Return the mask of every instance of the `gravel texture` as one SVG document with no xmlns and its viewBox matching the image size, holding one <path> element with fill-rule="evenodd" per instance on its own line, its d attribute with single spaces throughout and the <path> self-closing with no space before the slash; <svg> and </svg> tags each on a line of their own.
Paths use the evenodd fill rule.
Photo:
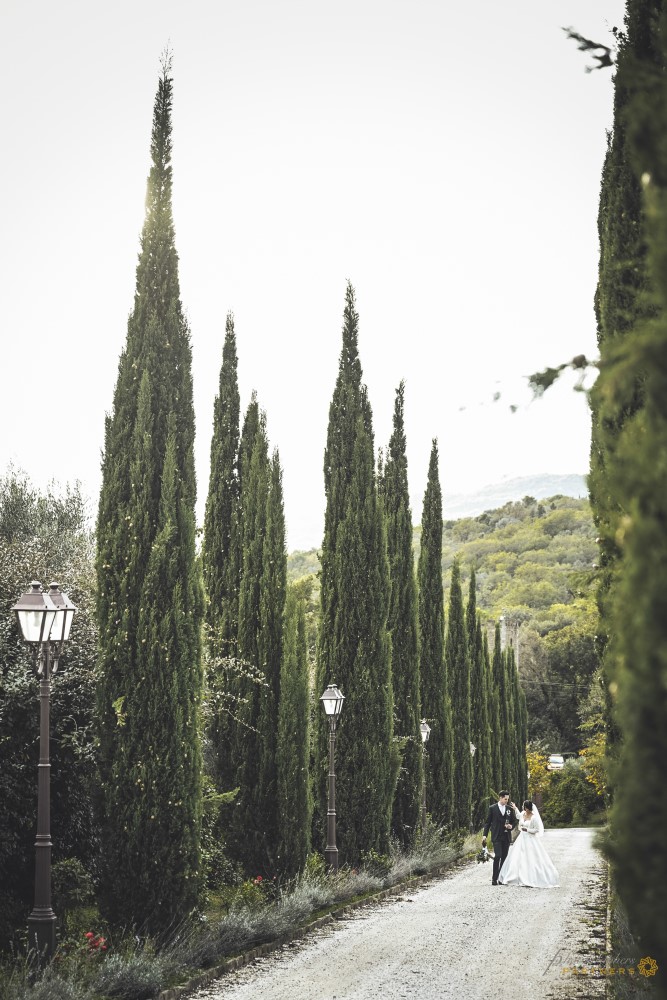
<svg viewBox="0 0 667 1000">
<path fill-rule="evenodd" d="M 457 1000 L 509 1000 L 522 995 L 533 1000 L 604 997 L 604 979 L 570 972 L 570 968 L 604 964 L 604 932 L 607 866 L 593 846 L 594 832 L 583 829 L 546 831 L 544 843 L 560 873 L 560 888 L 545 890 L 491 885 L 491 863 L 472 864 L 389 901 L 363 908 L 221 979 L 192 995 L 199 1000 L 354 1000 L 414 998 L 433 1000 L 456 996 Z"/>
</svg>

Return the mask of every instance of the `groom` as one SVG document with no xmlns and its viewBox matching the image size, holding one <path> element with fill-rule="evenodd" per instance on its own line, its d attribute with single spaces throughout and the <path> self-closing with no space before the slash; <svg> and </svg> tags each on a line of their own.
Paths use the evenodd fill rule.
<svg viewBox="0 0 667 1000">
<path fill-rule="evenodd" d="M 511 842 L 511 834 L 518 821 L 509 803 L 509 791 L 500 791 L 498 803 L 490 807 L 483 830 L 482 847 L 486 846 L 487 836 L 490 828 L 495 856 L 493 862 L 492 885 L 497 886 L 499 872 L 507 856 Z"/>
</svg>

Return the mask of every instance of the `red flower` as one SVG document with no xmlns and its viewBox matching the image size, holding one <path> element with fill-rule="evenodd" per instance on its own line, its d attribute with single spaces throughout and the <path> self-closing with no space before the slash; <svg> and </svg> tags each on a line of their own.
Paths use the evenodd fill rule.
<svg viewBox="0 0 667 1000">
<path fill-rule="evenodd" d="M 93 932 L 88 932 L 84 935 L 87 939 L 91 939 L 95 937 L 94 936 Z"/>
</svg>

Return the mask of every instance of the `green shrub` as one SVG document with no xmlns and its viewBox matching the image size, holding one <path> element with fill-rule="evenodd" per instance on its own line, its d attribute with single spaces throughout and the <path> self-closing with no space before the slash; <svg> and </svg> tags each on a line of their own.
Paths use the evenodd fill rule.
<svg viewBox="0 0 667 1000">
<path fill-rule="evenodd" d="M 379 853 L 373 849 L 361 852 L 361 860 L 363 865 L 370 874 L 377 878 L 383 879 L 387 877 L 391 871 L 393 862 L 389 855 Z"/>
<path fill-rule="evenodd" d="M 63 979 L 54 971 L 52 967 L 48 967 L 43 974 L 36 982 L 32 982 L 30 975 L 17 973 L 4 983 L 0 982 L 1 993 L 3 1000 L 87 1000 L 89 994 L 76 982 Z M 27 973 L 27 967 L 22 973 Z"/>
<path fill-rule="evenodd" d="M 545 786 L 542 812 L 546 823 L 562 825 L 584 823 L 596 812 L 603 808 L 604 802 L 591 783 L 587 780 L 585 771 L 580 762 L 575 760 L 567 760 L 563 770 L 551 773 L 549 783 Z"/>
<path fill-rule="evenodd" d="M 113 954 L 107 958 L 92 981 L 91 986 L 96 993 L 121 1000 L 148 1000 L 157 995 L 164 986 L 170 970 L 170 963 L 165 956 L 157 956 L 146 951 L 138 951 L 129 955 Z"/>
<path fill-rule="evenodd" d="M 304 877 L 310 879 L 315 879 L 323 877 L 327 874 L 327 867 L 323 855 L 319 853 L 311 853 L 307 857 L 303 873 Z"/>
<path fill-rule="evenodd" d="M 52 885 L 54 908 L 57 913 L 71 910 L 76 907 L 85 905 L 92 900 L 94 892 L 93 880 L 79 859 L 75 858 L 68 858 L 55 863 L 52 867 Z"/>
</svg>

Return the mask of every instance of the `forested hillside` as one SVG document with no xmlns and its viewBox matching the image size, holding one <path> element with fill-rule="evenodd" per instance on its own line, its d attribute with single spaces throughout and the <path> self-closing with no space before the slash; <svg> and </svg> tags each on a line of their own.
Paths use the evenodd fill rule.
<svg viewBox="0 0 667 1000">
<path fill-rule="evenodd" d="M 595 530 L 588 501 L 558 496 L 539 502 L 529 497 L 474 517 L 445 522 L 443 538 L 443 571 L 447 580 L 454 557 L 460 560 L 464 580 L 473 566 L 476 570 L 478 606 L 482 614 L 494 619 L 509 612 L 516 621 L 535 620 L 545 632 L 562 623 L 560 606 L 571 604 L 586 582 L 596 558 Z M 415 528 L 415 547 L 419 546 L 420 528 Z"/>
<path fill-rule="evenodd" d="M 476 573 L 478 610 L 490 627 L 503 616 L 510 636 L 518 645 L 519 674 L 525 691 L 529 717 L 529 738 L 543 743 L 546 750 L 557 752 L 575 752 L 586 744 L 588 738 L 579 728 L 582 722 L 593 724 L 599 713 L 598 685 L 593 683 L 598 662 L 595 649 L 596 617 L 593 576 L 597 550 L 595 540 L 596 532 L 587 499 L 556 496 L 540 501 L 528 496 L 477 516 L 444 522 L 442 563 L 447 602 L 452 563 L 456 557 L 460 563 L 463 589 L 467 588 L 472 568 Z M 293 580 L 319 573 L 318 551 L 292 552 L 288 558 L 288 577 Z M 314 624 L 318 593 L 317 583 L 311 594 L 311 629 Z M 421 528 L 414 528 L 414 554 L 418 559 Z"/>
</svg>

